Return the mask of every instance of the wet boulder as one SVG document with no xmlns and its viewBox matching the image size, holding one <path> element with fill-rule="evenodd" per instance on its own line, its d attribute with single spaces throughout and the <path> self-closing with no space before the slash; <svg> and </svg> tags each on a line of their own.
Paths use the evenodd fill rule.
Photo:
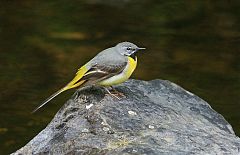
<svg viewBox="0 0 240 155">
<path fill-rule="evenodd" d="M 110 155 L 145 154 L 149 155 L 170 154 L 240 154 L 240 139 L 234 133 L 230 124 L 218 113 L 211 108 L 209 104 L 197 96 L 185 90 L 172 82 L 161 80 L 144 81 L 136 80 L 130 80 L 114 88 L 125 95 L 119 100 L 110 95 L 106 95 L 102 89 L 97 87 L 90 87 L 82 89 L 75 93 L 64 105 L 58 112 L 48 126 L 43 130 L 27 144 L 13 154 L 53 154 L 64 155 L 71 154 L 98 155 L 105 154 Z"/>
</svg>

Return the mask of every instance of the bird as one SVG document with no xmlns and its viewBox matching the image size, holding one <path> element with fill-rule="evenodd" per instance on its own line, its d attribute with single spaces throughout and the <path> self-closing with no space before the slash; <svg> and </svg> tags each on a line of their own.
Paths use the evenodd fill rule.
<svg viewBox="0 0 240 155">
<path fill-rule="evenodd" d="M 143 50 L 146 48 L 139 47 L 133 43 L 125 41 L 117 44 L 117 45 L 106 49 L 100 52 L 88 62 L 86 64 L 79 68 L 75 76 L 69 83 L 42 102 L 36 109 L 31 112 L 33 113 L 35 112 L 45 105 L 54 98 L 63 92 L 70 89 L 75 88 L 79 88 L 87 86 L 95 85 L 103 87 L 107 92 L 109 94 L 114 96 L 119 99 L 118 97 L 109 91 L 108 87 L 122 83 L 129 79 L 133 72 L 136 68 L 137 64 L 137 58 L 136 54 L 139 50 Z"/>
</svg>

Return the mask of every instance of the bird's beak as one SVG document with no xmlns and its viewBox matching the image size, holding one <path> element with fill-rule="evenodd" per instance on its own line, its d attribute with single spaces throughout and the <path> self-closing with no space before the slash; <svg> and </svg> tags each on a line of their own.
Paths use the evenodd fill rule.
<svg viewBox="0 0 240 155">
<path fill-rule="evenodd" d="M 136 50 L 131 54 L 134 54 L 140 50 L 142 50 L 147 49 L 142 47 L 137 47 Z"/>
<path fill-rule="evenodd" d="M 139 51 L 140 50 L 145 50 L 147 48 L 139 47 L 138 47 L 135 52 Z"/>
<path fill-rule="evenodd" d="M 142 47 L 138 47 L 137 50 L 145 50 L 147 48 Z"/>
</svg>

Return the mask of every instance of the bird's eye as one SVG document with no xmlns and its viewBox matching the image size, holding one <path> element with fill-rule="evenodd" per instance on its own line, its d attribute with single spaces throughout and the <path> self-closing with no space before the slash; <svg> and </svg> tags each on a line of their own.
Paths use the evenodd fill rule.
<svg viewBox="0 0 240 155">
<path fill-rule="evenodd" d="M 127 50 L 131 50 L 131 48 L 129 47 L 127 47 Z"/>
</svg>

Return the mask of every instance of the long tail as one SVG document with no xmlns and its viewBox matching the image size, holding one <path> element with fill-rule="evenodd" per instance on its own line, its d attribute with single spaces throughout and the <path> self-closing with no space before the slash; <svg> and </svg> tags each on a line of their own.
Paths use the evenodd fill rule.
<svg viewBox="0 0 240 155">
<path fill-rule="evenodd" d="M 43 102 L 41 102 L 43 103 L 31 112 L 34 113 L 35 112 L 45 105 L 54 98 L 64 91 L 65 90 L 61 89 L 60 90 L 56 92 L 49 97 Z"/>
<path fill-rule="evenodd" d="M 70 82 L 64 87 L 53 94 L 49 97 L 39 106 L 34 110 L 31 112 L 33 113 L 35 112 L 45 105 L 49 102 L 54 98 L 63 92 L 70 89 L 78 87 L 85 82 L 85 80 L 81 80 L 84 75 L 88 70 L 85 64 L 84 66 L 80 68 L 76 74 L 76 75 L 72 81 Z"/>
</svg>

